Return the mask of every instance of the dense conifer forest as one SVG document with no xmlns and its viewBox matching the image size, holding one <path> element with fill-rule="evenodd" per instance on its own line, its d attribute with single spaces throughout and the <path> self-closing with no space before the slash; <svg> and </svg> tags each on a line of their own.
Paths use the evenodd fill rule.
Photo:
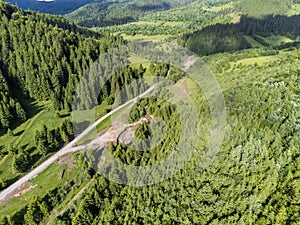
<svg viewBox="0 0 300 225">
<path fill-rule="evenodd" d="M 1 119 L 0 128 L 9 128 L 13 122 L 19 119 L 25 121 L 26 119 L 26 113 L 18 99 L 22 97 L 35 99 L 42 101 L 52 100 L 55 109 L 70 109 L 72 101 L 72 95 L 79 78 L 92 62 L 96 60 L 100 54 L 104 52 L 108 49 L 122 43 L 122 39 L 108 35 L 101 35 L 78 27 L 62 18 L 50 16 L 46 16 L 36 13 L 22 11 L 7 4 L 1 3 L 1 69 L 0 77 L 2 82 L 1 89 Z"/>
<path fill-rule="evenodd" d="M 289 37 L 293 40 L 298 40 L 300 33 L 299 27 L 300 15 L 290 17 L 284 16 L 269 16 L 263 19 L 259 19 L 244 17 L 241 18 L 239 24 L 219 24 L 207 27 L 199 31 L 197 31 L 191 34 L 184 34 L 182 37 L 181 43 L 198 54 L 203 55 L 208 55 L 223 52 L 231 52 L 252 47 L 251 43 L 247 40 L 247 36 L 252 38 L 266 47 L 270 47 L 270 45 L 263 40 L 263 37 L 276 36 L 280 35 Z M 295 46 L 299 44 L 299 40 L 294 43 L 290 43 L 290 46 Z M 284 49 L 288 47 L 286 44 L 282 44 Z M 280 44 L 277 46 L 272 46 L 280 48 Z"/>
<path fill-rule="evenodd" d="M 221 88 L 226 106 L 225 136 L 219 151 L 207 168 L 202 165 L 209 140 L 209 130 L 212 125 L 209 97 L 185 71 L 170 64 L 148 61 L 127 51 L 121 52 L 125 57 L 137 62 L 123 68 L 104 81 L 109 72 L 110 65 L 98 64 L 104 76 L 96 76 L 82 84 L 81 79 L 96 60 L 111 50 L 130 41 L 107 31 L 112 30 L 122 32 L 124 27 L 114 25 L 136 21 L 153 16 L 166 19 L 170 15 L 169 23 L 174 23 L 190 17 L 185 10 L 200 7 L 198 1 L 165 1 L 147 0 L 142 3 L 121 1 L 115 6 L 106 2 L 98 2 L 88 5 L 68 15 L 77 23 L 88 27 L 101 26 L 101 32 L 81 27 L 62 17 L 23 10 L 0 0 L 0 190 L 4 190 L 75 138 L 71 114 L 76 88 L 92 83 L 94 88 L 103 85 L 99 96 L 95 96 L 95 120 L 100 118 L 128 100 L 146 90 L 156 81 L 160 88 L 154 96 L 139 98 L 129 111 L 126 124 L 137 124 L 130 144 L 123 143 L 119 137 L 101 149 L 93 150 L 86 146 L 81 152 L 73 152 L 58 159 L 44 171 L 20 187 L 7 202 L 0 202 L 0 225 L 19 225 L 51 224 L 55 225 L 126 224 L 218 224 L 293 225 L 300 224 L 300 74 L 299 15 L 284 15 L 300 1 L 286 1 L 287 8 L 277 11 L 270 15 L 254 18 L 249 15 L 241 15 L 234 23 L 229 19 L 237 16 L 235 1 L 215 0 L 203 2 L 206 17 L 184 32 L 174 32 L 172 39 L 199 55 L 214 75 Z M 145 186 L 125 185 L 135 174 L 122 173 L 122 164 L 134 167 L 145 167 L 158 164 L 178 151 L 182 135 L 197 134 L 194 142 L 185 145 L 192 154 L 191 159 L 171 177 L 167 177 L 160 182 Z M 111 154 L 117 162 L 101 167 L 108 177 L 99 174 L 91 160 L 99 160 L 102 155 Z M 110 117 L 97 127 L 97 138 L 112 128 L 117 116 Z M 190 98 L 195 108 L 198 120 L 191 121 L 193 111 L 178 93 L 178 89 Z M 89 95 L 75 106 L 85 114 L 92 104 Z M 137 79 L 152 78 L 150 83 L 138 83 Z M 108 14 L 101 14 L 97 20 L 92 20 L 99 10 Z M 160 83 L 158 78 L 167 78 L 173 82 Z M 155 54 L 153 43 L 146 54 Z M 145 34 L 151 32 L 149 28 L 136 31 Z M 137 89 L 126 87 L 136 81 Z M 118 95 L 124 88 L 126 97 Z M 167 166 L 162 178 L 172 167 Z M 163 45 L 166 52 L 171 47 Z M 180 115 L 180 105 L 185 109 Z M 271 6 L 277 1 L 269 0 Z M 87 17 L 87 12 L 92 12 L 91 17 Z M 91 140 L 85 140 L 84 146 Z M 73 147 L 81 144 L 77 141 Z M 168 96 L 167 100 L 160 96 Z M 201 16 L 192 19 L 198 20 Z"/>
</svg>

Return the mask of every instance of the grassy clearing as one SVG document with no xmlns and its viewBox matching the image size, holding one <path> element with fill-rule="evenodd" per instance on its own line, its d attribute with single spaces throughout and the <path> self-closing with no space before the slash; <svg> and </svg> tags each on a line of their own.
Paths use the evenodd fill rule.
<svg viewBox="0 0 300 225">
<path fill-rule="evenodd" d="M 234 12 L 227 15 L 232 19 L 232 23 L 236 24 L 240 22 L 241 18 L 241 16 L 238 12 Z"/>
<path fill-rule="evenodd" d="M 233 6 L 234 6 L 232 2 L 222 5 L 218 6 L 205 6 L 204 5 L 203 10 L 210 12 L 212 12 L 216 13 L 220 12 L 224 10 L 233 8 Z"/>
<path fill-rule="evenodd" d="M 7 215 L 11 215 L 16 212 L 20 210 L 27 205 L 30 200 L 34 197 L 43 197 L 48 191 L 58 187 L 64 185 L 64 183 L 69 182 L 75 178 L 78 174 L 78 170 L 75 166 L 71 169 L 65 164 L 61 164 L 55 163 L 48 167 L 46 170 L 31 181 L 28 186 L 32 188 L 33 191 L 28 191 L 19 197 L 12 198 L 11 200 L 4 205 L 0 205 L 0 217 Z M 64 168 L 66 171 L 63 179 L 57 179 L 60 173 Z"/>
<path fill-rule="evenodd" d="M 13 198 L 6 204 L 0 206 L 0 217 L 6 215 L 10 215 L 17 211 L 21 210 L 34 196 L 42 197 L 50 190 L 63 185 L 66 182 L 70 181 L 75 178 L 78 172 L 76 167 L 70 168 L 65 164 L 61 164 L 55 163 L 50 166 L 42 173 L 26 184 L 34 191 L 29 191 L 19 197 Z M 43 110 L 35 116 L 15 129 L 14 131 L 21 134 L 12 138 L 7 135 L 0 137 L 0 139 L 5 141 L 5 143 L 13 143 L 20 146 L 26 145 L 26 148 L 34 146 L 34 134 L 37 130 L 41 129 L 44 124 L 48 127 L 52 129 L 60 125 L 60 124 L 65 118 L 56 117 L 54 112 L 46 106 L 44 106 Z M 9 168 L 12 168 L 12 157 L 8 155 L 3 158 L 0 162 L 0 167 L 1 171 L 0 178 L 5 181 L 19 178 L 25 174 L 16 174 Z M 101 117 L 107 113 L 107 110 L 111 110 L 111 106 L 105 101 L 101 105 L 96 107 L 95 112 L 97 117 Z M 111 118 L 104 121 L 97 127 L 100 131 L 111 125 Z M 58 175 L 62 169 L 67 169 L 63 179 L 59 180 Z M 70 198 L 75 194 L 73 194 Z"/>
<path fill-rule="evenodd" d="M 55 111 L 49 108 L 45 108 L 45 109 L 32 119 L 24 131 L 24 133 L 17 139 L 15 144 L 18 146 L 23 145 L 21 144 L 28 143 L 28 147 L 33 147 L 34 143 L 34 135 L 37 130 L 41 130 L 44 125 L 50 129 L 58 128 L 61 124 L 66 118 L 61 118 L 55 115 Z"/>
<path fill-rule="evenodd" d="M 293 42 L 293 40 L 285 36 L 277 36 L 273 35 L 268 37 L 264 37 L 256 35 L 270 45 L 273 46 L 279 46 L 285 43 L 289 43 Z"/>
<path fill-rule="evenodd" d="M 0 146 L 5 147 L 9 145 L 10 144 L 12 144 L 18 147 L 26 146 L 26 148 L 30 148 L 34 146 L 34 135 L 37 130 L 41 130 L 44 125 L 52 129 L 58 127 L 67 117 L 62 118 L 57 116 L 56 116 L 55 112 L 51 108 L 46 105 L 44 105 L 42 111 L 41 111 L 33 117 L 13 130 L 14 136 L 12 137 L 8 135 L 4 135 L 0 137 L 0 141 L 1 145 Z"/>
<path fill-rule="evenodd" d="M 154 21 L 145 21 L 141 20 L 139 21 L 133 22 L 123 25 L 121 25 L 121 27 L 124 26 L 126 27 L 127 26 L 133 25 L 138 26 L 145 25 L 158 26 L 162 25 L 162 22 Z"/>
<path fill-rule="evenodd" d="M 145 67 L 146 71 L 144 75 L 144 78 L 150 77 L 154 75 L 150 73 L 149 69 L 150 65 L 153 62 L 151 61 L 150 61 L 142 57 L 142 56 L 131 53 L 130 54 L 129 60 L 131 63 L 131 67 L 136 69 L 140 68 L 139 67 L 141 63 L 144 69 Z"/>
<path fill-rule="evenodd" d="M 105 100 L 99 105 L 94 108 L 94 109 L 82 111 L 76 111 L 76 118 L 80 118 L 80 121 L 85 121 L 90 123 L 86 124 L 85 127 L 89 126 L 99 119 L 104 116 L 110 111 L 113 109 L 113 106 L 108 104 L 109 103 Z M 88 134 L 83 137 L 76 145 L 80 145 L 87 141 L 92 139 L 97 135 L 96 131 L 99 132 L 111 126 L 111 117 L 109 117 L 106 119 L 95 128 L 97 129 L 92 131 Z"/>
<path fill-rule="evenodd" d="M 260 57 L 248 58 L 240 60 L 234 63 L 235 64 L 249 65 L 257 63 L 258 64 L 264 64 L 264 63 L 272 61 L 276 59 L 278 57 L 276 56 L 262 56 Z"/>
<path fill-rule="evenodd" d="M 261 18 L 265 16 L 266 15 L 279 14 L 281 15 L 286 14 L 289 9 L 286 3 L 286 1 L 270 0 L 260 1 L 262 0 L 241 0 L 240 2 L 240 6 L 242 10 L 243 13 L 248 15 L 252 17 Z"/>
<path fill-rule="evenodd" d="M 30 118 L 25 122 L 19 125 L 16 125 L 12 130 L 14 134 L 14 136 L 12 137 L 8 135 L 4 135 L 0 136 L 0 149 L 6 147 L 10 144 L 17 144 L 15 143 L 29 128 L 31 123 L 39 114 L 43 110 L 44 110 L 48 103 L 42 102 L 29 102 L 28 100 L 21 101 L 27 113 L 27 117 Z M 20 145 L 24 145 L 28 143 L 27 141 L 23 143 L 19 143 Z"/>
<path fill-rule="evenodd" d="M 112 110 L 112 105 L 109 105 L 107 101 L 106 100 L 102 102 L 102 104 L 95 107 L 96 120 L 97 120 L 105 115 L 110 111 Z"/>
<path fill-rule="evenodd" d="M 17 147 L 21 147 L 25 150 L 29 150 L 32 149 L 33 151 L 31 154 L 33 156 L 39 154 L 35 149 L 34 151 L 35 142 L 34 138 L 36 131 L 41 130 L 44 124 L 51 129 L 58 128 L 61 124 L 67 117 L 61 118 L 56 115 L 49 105 L 49 103 L 43 102 L 38 102 L 40 103 L 35 103 L 42 111 L 39 112 L 29 120 L 17 127 L 13 130 L 14 136 L 4 135 L 0 137 L 0 148 L 5 150 L 11 144 Z M 12 168 L 12 156 L 8 155 L 1 159 L 0 164 L 0 178 L 4 181 L 8 181 L 16 178 L 20 175 L 13 172 L 11 168 Z"/>
<path fill-rule="evenodd" d="M 250 43 L 253 48 L 260 48 L 264 47 L 262 44 L 252 38 L 252 37 L 245 35 L 244 37 L 248 43 Z"/>
<path fill-rule="evenodd" d="M 152 61 L 144 60 L 146 61 L 142 61 L 141 62 L 142 58 L 140 58 L 141 60 L 136 61 L 138 62 L 133 62 L 131 65 L 132 68 L 138 69 L 141 63 L 144 69 L 145 67 L 146 71 L 144 75 L 145 76 L 149 75 L 148 76 L 151 74 L 147 71 L 149 69 L 151 62 Z"/>
<path fill-rule="evenodd" d="M 1 160 L 0 165 L 0 179 L 1 179 L 6 182 L 17 178 L 18 176 L 19 175 L 12 170 L 12 166 L 13 158 L 11 156 L 7 155 Z"/>
<path fill-rule="evenodd" d="M 119 27 L 124 29 L 124 28 L 132 26 L 139 27 L 137 26 L 143 27 L 147 26 L 156 27 L 168 26 L 169 27 L 175 27 L 184 25 L 186 23 L 179 21 L 157 21 L 143 20 L 139 20 L 141 21 L 131 22 L 127 24 L 121 25 Z"/>
<path fill-rule="evenodd" d="M 277 55 L 266 56 L 254 57 L 242 59 L 235 62 L 231 62 L 231 67 L 235 65 L 240 65 L 238 64 L 247 65 L 251 65 L 255 64 L 262 65 L 269 62 L 276 60 L 283 56 L 285 54 L 287 54 L 283 51 L 279 51 L 279 54 Z"/>
<path fill-rule="evenodd" d="M 299 15 L 300 13 L 300 4 L 294 4 L 289 10 L 287 14 L 288 16 Z"/>
<path fill-rule="evenodd" d="M 107 118 L 98 125 L 96 127 L 97 132 L 99 132 L 103 131 L 108 128 L 112 125 L 112 120 L 111 116 Z"/>
<path fill-rule="evenodd" d="M 151 41 L 163 41 L 171 37 L 173 36 L 171 35 L 154 35 L 150 36 L 139 34 L 132 36 L 134 35 L 130 35 L 122 34 L 122 36 L 125 40 L 132 41 L 144 40 Z"/>
<path fill-rule="evenodd" d="M 167 26 L 174 27 L 186 25 L 185 24 L 184 22 L 174 21 L 169 21 L 167 22 L 166 22 L 162 25 Z"/>
<path fill-rule="evenodd" d="M 91 140 L 95 138 L 99 133 L 112 126 L 112 121 L 116 122 L 117 121 L 123 121 L 124 115 L 128 114 L 128 110 L 132 107 L 133 103 L 131 104 L 130 104 L 116 112 L 111 116 L 108 117 L 96 126 L 96 129 L 93 130 L 79 140 L 76 144 L 78 146 L 90 141 Z M 115 108 L 117 107 L 112 107 Z"/>
<path fill-rule="evenodd" d="M 139 55 L 138 55 L 131 53 L 130 54 L 129 61 L 133 64 L 138 64 L 138 66 L 141 62 L 143 65 L 143 67 L 145 63 L 149 61 L 149 60 L 146 59 Z M 138 68 L 137 66 L 136 68 Z"/>
<path fill-rule="evenodd" d="M 89 142 L 97 137 L 101 131 L 103 131 L 108 128 L 112 126 L 112 121 L 111 116 L 109 116 L 99 124 L 95 127 L 97 128 L 90 131 L 90 132 L 81 138 L 81 139 L 76 142 L 76 145 L 79 146 Z"/>
</svg>

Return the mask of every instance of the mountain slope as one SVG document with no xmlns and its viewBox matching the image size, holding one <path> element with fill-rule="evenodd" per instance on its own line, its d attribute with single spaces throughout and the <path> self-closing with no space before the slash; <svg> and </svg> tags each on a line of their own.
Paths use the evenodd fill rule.
<svg viewBox="0 0 300 225">
<path fill-rule="evenodd" d="M 1 3 L 0 7 L 1 11 L 1 24 L 0 22 L 1 32 L 0 40 L 1 46 L 1 70 L 7 82 L 16 89 L 18 89 L 25 95 L 40 100 L 54 100 L 61 105 L 57 108 L 65 108 L 60 104 L 63 104 L 66 94 L 64 89 L 87 67 L 90 62 L 97 59 L 102 49 L 115 45 L 117 39 L 111 36 L 110 41 L 107 37 L 97 40 L 100 34 L 79 28 L 60 17 L 48 16 L 32 12 L 23 11 L 13 7 L 5 3 Z"/>
<path fill-rule="evenodd" d="M 87 224 L 203 224 L 211 225 L 228 224 L 251 224 L 255 225 L 270 224 L 300 224 L 300 85 L 299 17 L 272 16 L 261 19 L 242 17 L 239 23 L 211 25 L 201 30 L 183 36 L 182 42 L 200 55 L 209 55 L 202 58 L 212 71 L 222 90 L 226 105 L 227 113 L 224 142 L 213 159 L 207 153 L 210 132 L 217 124 L 212 124 L 210 107 L 220 107 L 213 104 L 209 107 L 208 96 L 190 77 L 183 77 L 171 72 L 169 65 L 146 62 L 147 69 L 140 64 L 120 71 L 107 82 L 100 97 L 109 102 L 116 100 L 112 94 L 121 90 L 123 86 L 144 75 L 168 76 L 179 80 L 174 91 L 165 82 L 162 86 L 167 88 L 159 92 L 172 100 L 157 97 L 141 98 L 129 113 L 130 124 L 144 116 L 152 117 L 154 121 L 140 124 L 136 130 L 133 145 L 127 146 L 119 140 L 107 147 L 105 153 L 112 155 L 117 161 L 133 167 L 143 167 L 141 174 L 124 173 L 123 166 L 117 163 L 105 164 L 106 158 L 102 151 L 86 150 L 85 155 L 77 154 L 60 159 L 47 170 L 26 184 L 12 200 L 0 205 L 0 223 L 5 225 L 66 224 L 78 225 Z M 123 43 L 123 39 L 108 34 L 104 36 L 78 27 L 62 18 L 22 10 L 0 1 L 0 189 L 5 188 L 56 150 L 71 138 L 73 130 L 70 121 L 66 121 L 74 92 L 80 78 L 91 63 L 108 49 Z M 130 177 L 141 177 L 140 184 L 148 181 L 151 177 L 141 176 L 154 168 L 149 166 L 158 164 L 179 151 L 185 154 L 189 151 L 193 152 L 191 159 L 170 178 L 164 179 L 167 173 L 172 170 L 172 164 L 181 163 L 171 159 L 162 173 L 154 174 L 153 178 L 163 179 L 161 183 L 145 186 L 122 185 L 113 181 L 125 181 Z M 96 167 L 104 167 L 109 179 L 104 178 L 94 171 L 86 160 L 102 157 L 103 161 L 96 161 Z M 182 113 L 179 107 L 188 105 L 184 98 L 188 96 L 197 113 L 199 121 L 190 119 L 186 122 L 185 118 L 193 118 L 188 106 Z M 37 112 L 30 111 L 33 101 L 38 105 L 48 105 Z M 208 8 L 223 16 L 224 8 L 215 6 Z M 181 136 L 193 131 L 194 142 Z M 89 104 L 81 100 L 80 107 L 86 109 Z M 149 147 L 149 140 L 154 140 L 157 145 Z M 180 145 L 181 141 L 188 143 L 184 150 Z M 255 45 L 260 47 L 235 51 Z M 187 11 L 173 19 L 179 20 Z M 203 162 L 210 162 L 208 167 L 202 166 Z M 112 108 L 102 108 L 105 113 Z M 170 46 L 164 46 L 166 52 Z M 153 49 L 147 49 L 151 55 Z M 28 118 L 31 113 L 35 118 Z"/>
<path fill-rule="evenodd" d="M 29 9 L 39 11 L 44 13 L 57 14 L 65 14 L 71 12 L 84 5 L 92 2 L 95 0 L 38 0 L 4 0 L 13 4 L 17 4 L 20 7 L 24 9 Z"/>
<path fill-rule="evenodd" d="M 67 191 L 48 194 L 43 198 L 32 199 L 27 208 L 18 214 L 26 218 L 31 218 L 37 210 L 47 207 L 55 217 L 51 224 L 70 224 L 74 225 L 89 224 L 207 224 L 215 225 L 224 224 L 300 224 L 300 206 L 299 202 L 300 192 L 299 178 L 300 164 L 300 118 L 299 109 L 300 105 L 299 86 L 299 50 L 283 51 L 281 55 L 259 65 L 242 63 L 238 60 L 256 56 L 258 62 L 260 49 L 253 49 L 229 54 L 227 53 L 205 57 L 207 63 L 214 72 L 223 91 L 227 108 L 227 116 L 226 135 L 221 148 L 211 165 L 205 169 L 201 169 L 201 161 L 205 147 L 205 132 L 199 134 L 199 142 L 195 143 L 193 156 L 183 169 L 179 171 L 172 177 L 154 185 L 138 187 L 127 185 L 118 184 L 97 174 L 94 175 L 88 185 L 83 188 L 84 193 L 67 204 L 56 205 L 61 195 L 66 198 Z M 120 143 L 116 143 L 108 147 L 108 151 L 118 160 L 130 165 L 146 167 L 164 159 L 164 155 L 156 154 L 160 151 L 136 151 Z M 201 115 L 201 127 L 205 127 L 209 119 L 209 111 L 204 96 L 199 87 L 194 84 L 192 80 L 185 79 L 176 84 L 188 91 Z M 176 145 L 173 141 L 180 137 L 176 130 L 177 117 L 172 117 L 170 121 L 164 116 L 164 121 L 172 122 L 172 132 L 166 132 L 162 148 L 173 152 Z M 163 100 L 159 101 L 146 98 L 137 103 L 135 109 L 142 113 L 163 109 Z M 132 175 L 123 172 L 122 167 L 112 163 L 107 170 L 120 180 Z M 37 219 L 37 224 L 43 219 L 48 218 L 49 211 L 43 211 L 42 215 Z M 86 150 L 86 154 L 97 157 L 97 151 Z M 149 129 L 139 129 L 139 135 L 147 135 Z M 172 116 L 174 108 L 170 107 L 168 111 Z M 55 207 L 61 208 L 60 213 L 56 213 Z M 168 149 L 168 143 L 172 143 L 172 147 Z M 139 117 L 139 113 L 133 113 Z M 53 199 L 57 201 L 48 201 Z"/>
<path fill-rule="evenodd" d="M 153 12 L 162 12 L 174 8 L 187 5 L 197 0 L 171 1 L 173 0 L 147 0 L 143 1 L 135 0 L 130 0 L 128 1 L 109 1 L 97 2 L 88 4 L 69 14 L 65 15 L 66 18 L 71 20 L 77 23 L 82 26 L 91 27 L 96 27 L 116 25 L 125 24 L 130 22 L 135 21 L 139 18 L 149 14 Z"/>
<path fill-rule="evenodd" d="M 262 46 L 269 47 L 285 48 L 299 44 L 300 30 L 299 31 L 300 23 L 300 15 L 291 17 L 283 16 L 269 16 L 263 19 L 256 19 L 243 16 L 238 24 L 219 24 L 207 27 L 199 31 L 194 32 L 190 34 L 186 34 L 181 37 L 180 43 L 184 45 L 193 51 L 201 55 L 206 55 L 223 52 L 227 52 L 239 50 L 254 47 L 253 42 Z M 275 37 L 279 38 L 285 36 L 287 40 L 281 39 L 283 41 L 273 42 L 267 40 Z"/>
<path fill-rule="evenodd" d="M 297 0 L 296 1 L 290 0 L 263 0 L 265 1 L 257 0 L 240 0 L 240 7 L 242 12 L 247 15 L 251 17 L 261 18 L 268 15 L 285 15 L 293 3 L 297 3 Z"/>
<path fill-rule="evenodd" d="M 58 149 L 63 143 L 68 141 L 72 132 L 72 128 L 66 133 L 66 124 L 62 125 L 68 116 L 73 100 L 73 94 L 79 79 L 92 62 L 108 49 L 123 43 L 122 38 L 112 36 L 108 34 L 104 35 L 80 28 L 60 17 L 45 15 L 31 11 L 24 11 L 7 3 L 0 2 L 0 94 L 0 182 L 0 189 L 4 188 L 25 172 L 33 167 L 39 160 L 43 160 L 48 154 Z M 60 117 L 60 111 L 65 116 Z M 38 134 L 42 130 L 43 135 Z"/>
</svg>

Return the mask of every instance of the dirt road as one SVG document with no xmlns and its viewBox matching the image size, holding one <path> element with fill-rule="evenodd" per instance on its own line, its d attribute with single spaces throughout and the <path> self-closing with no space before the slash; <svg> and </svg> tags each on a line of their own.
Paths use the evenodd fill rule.
<svg viewBox="0 0 300 225">
<path fill-rule="evenodd" d="M 0 195 L 0 202 L 3 202 L 13 197 L 14 192 L 15 192 L 25 183 L 29 181 L 38 175 L 42 172 L 61 157 L 67 154 L 79 151 L 84 149 L 87 147 L 84 145 L 74 147 L 76 143 L 89 133 L 94 129 L 96 129 L 96 126 L 106 119 L 110 116 L 117 112 L 125 107 L 150 93 L 155 89 L 156 85 L 154 85 L 142 94 L 118 107 L 98 120 L 90 126 L 72 141 L 40 165 L 34 169 L 26 175 L 1 192 Z"/>
</svg>

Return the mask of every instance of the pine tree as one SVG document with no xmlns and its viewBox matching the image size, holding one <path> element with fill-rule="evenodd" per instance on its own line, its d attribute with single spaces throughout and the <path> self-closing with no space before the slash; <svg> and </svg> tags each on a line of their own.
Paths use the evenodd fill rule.
<svg viewBox="0 0 300 225">
<path fill-rule="evenodd" d="M 19 152 L 19 154 L 14 156 L 13 161 L 13 168 L 18 172 L 25 172 L 27 169 L 28 164 L 30 161 L 30 155 L 26 152 Z"/>
<path fill-rule="evenodd" d="M 8 127 L 7 134 L 11 137 L 15 136 L 14 135 L 13 131 L 9 128 Z"/>
<path fill-rule="evenodd" d="M 44 156 L 48 153 L 48 149 L 49 150 L 47 145 L 44 141 L 40 140 L 37 146 L 37 148 L 40 154 L 44 155 Z"/>
<path fill-rule="evenodd" d="M 30 202 L 28 206 L 27 211 L 24 218 L 27 224 L 37 225 L 41 222 L 43 218 L 43 214 L 39 206 L 39 202 L 37 198 L 35 196 Z"/>
<path fill-rule="evenodd" d="M 9 144 L 7 148 L 7 150 L 8 154 L 15 155 L 17 155 L 19 151 L 17 147 L 12 144 Z"/>
<path fill-rule="evenodd" d="M 26 122 L 26 113 L 25 111 L 21 106 L 19 102 L 17 102 L 16 105 L 16 113 L 19 119 L 24 122 L 25 120 Z"/>
</svg>

